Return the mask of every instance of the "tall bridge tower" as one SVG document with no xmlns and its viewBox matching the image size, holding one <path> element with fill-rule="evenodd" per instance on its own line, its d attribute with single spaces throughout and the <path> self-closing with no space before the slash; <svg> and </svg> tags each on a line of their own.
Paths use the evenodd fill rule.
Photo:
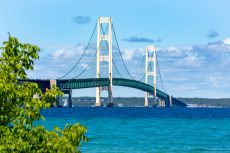
<svg viewBox="0 0 230 153">
<path fill-rule="evenodd" d="M 97 50 L 98 48 L 97 55 L 97 72 L 96 77 L 99 78 L 100 78 L 100 62 L 103 61 L 108 61 L 109 63 L 109 77 L 110 83 L 108 87 L 97 87 L 96 90 L 96 102 L 95 106 L 97 107 L 101 107 L 100 94 L 101 91 L 103 90 L 107 90 L 108 92 L 108 102 L 107 107 L 113 107 L 113 98 L 112 91 L 113 87 L 112 66 L 112 18 L 110 17 L 99 17 L 98 20 L 97 38 Z M 100 53 L 100 49 L 101 41 L 104 40 L 105 40 L 109 42 L 109 55 L 101 55 Z M 101 35 L 100 29 L 101 23 L 108 23 L 109 25 L 109 35 Z"/>
<path fill-rule="evenodd" d="M 155 45 L 153 46 L 148 46 L 147 44 L 146 49 L 146 63 L 145 78 L 145 83 L 148 84 L 148 76 L 151 75 L 154 77 L 153 85 L 154 87 L 154 91 L 153 93 L 145 92 L 145 107 L 149 107 L 148 98 L 149 94 L 153 95 L 154 97 L 154 101 L 153 105 L 155 108 L 156 104 L 156 49 Z M 151 62 L 151 60 L 154 64 L 153 69 L 153 71 L 148 71 L 149 62 Z M 153 57 L 148 57 L 149 50 L 153 50 Z"/>
</svg>

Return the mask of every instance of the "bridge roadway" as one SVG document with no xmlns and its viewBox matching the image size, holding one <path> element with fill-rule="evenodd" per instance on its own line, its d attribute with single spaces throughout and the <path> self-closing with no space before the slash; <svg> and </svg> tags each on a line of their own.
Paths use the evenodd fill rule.
<svg viewBox="0 0 230 153">
<path fill-rule="evenodd" d="M 65 79 L 57 80 L 57 87 L 63 91 L 67 90 L 78 89 L 87 88 L 98 87 L 102 87 L 109 86 L 110 82 L 111 81 L 107 78 L 91 78 L 87 79 Z M 113 78 L 113 85 L 116 86 L 120 86 L 129 87 L 141 90 L 146 92 L 153 93 L 154 89 L 154 87 L 152 86 L 139 81 L 129 79 L 119 78 Z M 31 82 L 37 83 L 39 87 L 42 91 L 45 91 L 46 88 L 51 89 L 50 80 L 31 79 L 27 80 L 18 79 L 20 84 L 26 81 Z M 157 89 L 157 97 L 163 99 L 164 99 L 167 101 L 169 99 L 169 95 Z M 173 104 L 176 106 L 184 107 L 187 105 L 186 104 L 180 101 L 175 98 L 173 98 Z"/>
</svg>

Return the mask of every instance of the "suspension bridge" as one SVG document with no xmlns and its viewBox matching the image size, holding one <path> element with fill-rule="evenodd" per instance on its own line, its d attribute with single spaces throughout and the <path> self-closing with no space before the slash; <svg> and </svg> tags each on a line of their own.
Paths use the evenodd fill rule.
<svg viewBox="0 0 230 153">
<path fill-rule="evenodd" d="M 172 96 L 167 94 L 163 84 L 156 52 L 156 47 L 147 45 L 144 53 L 142 59 L 139 70 L 138 70 L 136 75 L 133 77 L 129 71 L 128 67 L 123 57 L 119 46 L 114 28 L 111 17 L 99 17 L 95 26 L 93 32 L 89 41 L 82 54 L 75 65 L 71 68 L 72 69 L 62 76 L 56 79 L 49 80 L 45 79 L 34 79 L 24 80 L 18 79 L 20 84 L 26 81 L 37 83 L 40 89 L 44 92 L 48 89 L 52 89 L 51 88 L 53 84 L 65 93 L 69 95 L 68 106 L 72 108 L 72 90 L 75 89 L 92 88 L 96 88 L 96 100 L 95 107 L 101 107 L 101 91 L 105 90 L 108 91 L 108 100 L 107 107 L 113 107 L 113 86 L 121 86 L 133 88 L 140 90 L 145 92 L 145 102 L 143 102 L 144 106 L 147 107 L 151 106 L 154 107 L 184 107 L 187 105 Z M 97 28 L 97 36 L 95 44 L 92 40 L 96 30 Z M 148 100 L 149 95 L 153 96 L 153 100 L 152 105 Z M 162 89 L 157 86 L 157 82 L 160 82 Z M 33 98 L 39 98 L 39 95 L 35 94 Z M 102 24 L 107 24 L 104 31 Z M 112 44 L 114 37 L 116 44 Z M 152 80 L 149 81 L 149 76 L 152 76 Z M 57 97 L 58 102 L 61 97 Z M 157 106 L 157 98 L 159 102 Z M 53 104 L 54 106 L 57 104 Z"/>
</svg>

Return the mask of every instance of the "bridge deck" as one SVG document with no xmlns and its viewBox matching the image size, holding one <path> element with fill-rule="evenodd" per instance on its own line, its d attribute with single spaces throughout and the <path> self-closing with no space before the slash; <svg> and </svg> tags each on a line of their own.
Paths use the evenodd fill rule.
<svg viewBox="0 0 230 153">
<path fill-rule="evenodd" d="M 91 78 L 87 79 L 73 79 L 71 80 L 67 79 L 57 80 L 57 85 L 60 89 L 64 90 L 73 89 L 80 89 L 85 88 L 100 87 L 107 86 L 110 84 L 110 80 L 107 78 Z M 117 78 L 113 78 L 113 85 L 116 86 L 120 86 L 129 87 L 152 93 L 154 91 L 154 87 L 152 86 L 139 81 L 129 79 Z M 42 80 L 38 79 L 32 80 L 33 79 L 25 80 L 18 79 L 20 84 L 26 81 L 37 83 L 40 89 L 45 90 L 46 88 L 50 89 L 50 80 Z M 170 97 L 167 94 L 157 89 L 157 97 L 160 98 L 167 99 Z M 174 98 L 173 99 L 174 103 L 175 103 L 179 106 L 185 107 L 187 105 Z"/>
<path fill-rule="evenodd" d="M 107 86 L 110 84 L 110 80 L 107 78 L 91 78 L 87 79 L 73 79 L 71 80 L 67 79 L 57 80 L 57 86 L 61 89 L 80 89 L 85 88 L 100 87 Z M 113 85 L 116 86 L 122 86 L 129 87 L 141 90 L 146 92 L 150 92 L 150 93 L 154 91 L 154 87 L 152 86 L 139 81 L 129 79 L 117 78 L 113 78 Z M 50 80 L 38 80 L 40 79 L 34 80 L 19 80 L 20 83 L 27 81 L 37 83 L 39 86 L 39 88 L 43 89 L 47 88 L 50 89 Z M 165 93 L 157 89 L 157 97 L 167 99 L 168 97 L 169 96 Z"/>
</svg>

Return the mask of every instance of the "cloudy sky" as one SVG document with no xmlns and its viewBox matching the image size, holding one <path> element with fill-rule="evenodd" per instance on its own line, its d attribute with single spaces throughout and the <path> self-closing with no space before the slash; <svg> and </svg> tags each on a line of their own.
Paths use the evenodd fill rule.
<svg viewBox="0 0 230 153">
<path fill-rule="evenodd" d="M 63 75 L 71 69 L 76 63 L 84 51 L 90 38 L 97 21 L 98 16 L 105 17 L 111 16 L 115 30 L 122 56 L 132 76 L 138 72 L 137 68 L 140 65 L 146 45 L 156 45 L 159 64 L 163 80 L 167 93 L 176 97 L 193 97 L 216 98 L 229 98 L 230 94 L 230 22 L 229 18 L 230 10 L 230 1 L 226 0 L 198 0 L 161 0 L 157 1 L 147 0 L 138 1 L 120 0 L 113 1 L 97 0 L 80 1 L 74 0 L 63 1 L 55 0 L 49 0 L 31 1 L 29 0 L 17 1 L 10 0 L 1 2 L 0 17 L 0 42 L 7 40 L 9 31 L 13 37 L 18 37 L 20 42 L 34 44 L 41 48 L 40 59 L 34 64 L 35 70 L 27 72 L 30 78 L 57 78 Z M 89 57 L 92 58 L 94 54 L 96 38 L 95 35 L 84 57 L 74 73 L 69 76 L 75 76 L 90 63 Z M 144 92 L 133 89 L 121 87 L 114 87 L 114 96 L 131 96 L 144 97 Z M 95 89 L 74 90 L 74 96 L 95 96 Z M 122 65 L 121 59 L 117 59 L 118 68 L 121 68 L 121 74 L 128 78 L 129 77 Z M 84 74 L 86 78 L 91 74 L 95 73 L 92 66 L 90 71 Z M 114 54 L 118 54 L 116 46 L 114 46 Z M 107 96 L 106 90 L 101 95 Z M 116 42 L 113 38 L 113 46 Z M 105 64 L 105 73 L 107 73 Z"/>
</svg>

